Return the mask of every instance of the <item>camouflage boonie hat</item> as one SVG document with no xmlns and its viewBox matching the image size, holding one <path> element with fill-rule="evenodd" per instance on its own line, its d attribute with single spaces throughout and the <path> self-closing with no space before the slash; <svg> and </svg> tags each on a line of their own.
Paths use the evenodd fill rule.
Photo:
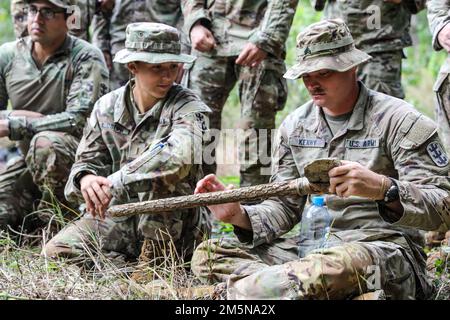
<svg viewBox="0 0 450 320">
<path fill-rule="evenodd" d="M 340 19 L 335 19 L 331 20 L 325 20 L 311 25 L 297 36 L 297 55 L 296 64 L 289 69 L 283 76 L 288 79 L 297 79 L 308 73 L 315 72 L 324 69 L 328 69 L 343 72 L 347 71 L 354 67 L 371 59 L 371 56 L 360 50 L 356 49 L 353 38 L 346 24 Z"/>
<path fill-rule="evenodd" d="M 61 8 L 67 9 L 75 5 L 76 5 L 76 0 L 45 0 Z M 24 2 L 30 3 L 35 2 L 38 0 L 27 0 Z"/>
<path fill-rule="evenodd" d="M 156 64 L 169 62 L 192 63 L 196 58 L 192 56 L 181 53 L 181 45 L 180 36 L 178 30 L 170 26 L 163 24 L 142 22 L 144 23 L 133 23 L 128 25 L 126 29 L 126 36 L 125 49 L 121 50 L 115 55 L 114 62 L 125 64 L 130 62 L 139 61 L 152 64 Z"/>
</svg>

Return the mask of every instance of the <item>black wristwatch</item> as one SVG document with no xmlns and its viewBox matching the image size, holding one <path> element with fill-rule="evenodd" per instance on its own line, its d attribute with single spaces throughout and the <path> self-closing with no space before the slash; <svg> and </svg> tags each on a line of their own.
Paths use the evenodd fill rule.
<svg viewBox="0 0 450 320">
<path fill-rule="evenodd" d="M 392 183 L 392 184 L 386 192 L 382 201 L 380 202 L 386 203 L 390 203 L 395 201 L 399 199 L 399 189 L 394 179 L 390 178 L 389 178 Z"/>
</svg>

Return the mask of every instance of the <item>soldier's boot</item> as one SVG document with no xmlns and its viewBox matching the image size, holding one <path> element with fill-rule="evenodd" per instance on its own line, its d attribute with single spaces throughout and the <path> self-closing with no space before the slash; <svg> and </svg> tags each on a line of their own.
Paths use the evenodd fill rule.
<svg viewBox="0 0 450 320">
<path fill-rule="evenodd" d="M 386 300 L 386 296 L 384 290 L 376 290 L 376 291 L 365 293 L 354 298 L 351 300 Z"/>
<path fill-rule="evenodd" d="M 428 248 L 431 249 L 435 247 L 440 246 L 443 239 L 444 240 L 445 239 L 445 235 L 443 232 L 435 231 L 430 231 L 425 234 L 425 243 Z"/>
<path fill-rule="evenodd" d="M 149 239 L 145 239 L 142 246 L 138 260 L 138 264 L 135 271 L 131 274 L 131 280 L 138 283 L 147 283 L 155 280 L 156 275 L 155 272 L 159 269 L 174 263 L 179 259 L 172 241 L 158 241 Z"/>
</svg>

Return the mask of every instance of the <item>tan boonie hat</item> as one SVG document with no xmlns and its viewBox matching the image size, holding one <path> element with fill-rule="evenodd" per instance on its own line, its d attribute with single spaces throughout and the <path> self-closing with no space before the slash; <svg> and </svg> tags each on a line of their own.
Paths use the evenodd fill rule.
<svg viewBox="0 0 450 320">
<path fill-rule="evenodd" d="M 360 50 L 356 49 L 353 38 L 346 24 L 340 19 L 335 19 L 331 20 L 325 20 L 311 25 L 297 36 L 297 52 L 296 64 L 289 69 L 283 76 L 288 79 L 297 79 L 308 73 L 315 72 L 324 69 L 334 70 L 340 72 L 347 71 L 352 68 L 371 59 L 371 56 Z"/>
<path fill-rule="evenodd" d="M 61 8 L 67 9 L 75 5 L 77 1 L 73 0 L 45 0 Z M 26 0 L 27 4 L 28 3 L 36 2 L 38 0 Z"/>
<path fill-rule="evenodd" d="M 181 53 L 181 47 L 180 36 L 178 30 L 170 26 L 163 24 L 142 22 L 144 23 L 133 23 L 128 25 L 126 29 L 126 36 L 125 49 L 121 50 L 115 55 L 114 62 L 125 64 L 130 62 L 139 61 L 152 64 L 156 64 L 169 62 L 192 63 L 196 58 L 192 56 Z"/>
</svg>

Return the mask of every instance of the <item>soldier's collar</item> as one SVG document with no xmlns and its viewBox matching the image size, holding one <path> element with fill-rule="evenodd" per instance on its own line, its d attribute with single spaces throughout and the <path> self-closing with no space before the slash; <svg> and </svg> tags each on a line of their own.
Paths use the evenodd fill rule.
<svg viewBox="0 0 450 320">
<path fill-rule="evenodd" d="M 358 81 L 359 86 L 360 90 L 358 98 L 354 108 L 353 107 L 353 112 L 349 120 L 347 128 L 349 130 L 359 130 L 363 129 L 364 125 L 364 120 L 365 112 L 368 100 L 369 94 L 367 87 L 360 81 Z"/>
<path fill-rule="evenodd" d="M 127 84 L 119 89 L 119 94 L 114 106 L 114 122 L 117 123 L 126 128 L 131 132 L 133 128 L 134 120 L 131 119 L 130 113 L 127 108 L 127 101 L 132 85 L 133 84 L 129 81 Z"/>
<path fill-rule="evenodd" d="M 69 55 L 71 51 L 72 47 L 73 41 L 72 37 L 70 35 L 66 35 L 66 37 L 62 45 L 54 52 L 50 58 L 60 55 Z M 26 46 L 28 51 L 32 55 L 33 46 L 34 42 L 32 41 L 31 36 L 27 36 L 24 40 Z"/>
</svg>

